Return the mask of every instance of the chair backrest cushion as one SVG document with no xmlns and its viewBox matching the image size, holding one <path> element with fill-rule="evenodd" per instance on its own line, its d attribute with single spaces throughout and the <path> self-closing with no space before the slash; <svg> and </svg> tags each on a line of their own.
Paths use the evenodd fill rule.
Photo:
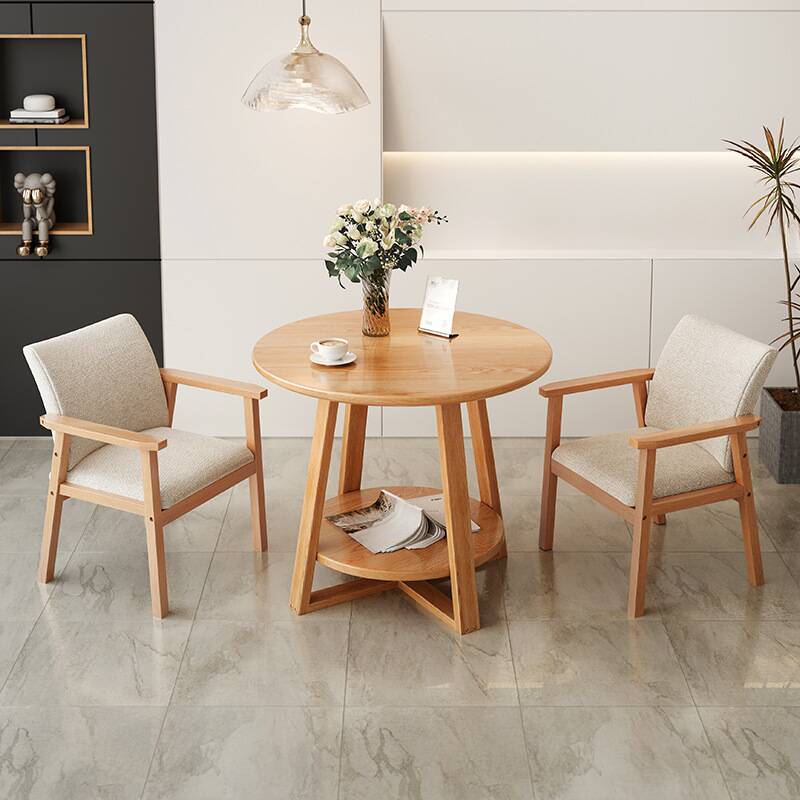
<svg viewBox="0 0 800 800">
<path fill-rule="evenodd" d="M 68 416 L 135 431 L 168 425 L 168 413 L 165 394 L 157 362 L 145 334 L 134 317 L 128 314 L 121 314 L 63 335 L 26 346 L 23 351 L 38 387 L 46 412 Z M 73 438 L 70 451 L 69 468 L 103 445 L 87 439 Z"/>
<path fill-rule="evenodd" d="M 761 390 L 777 355 L 777 350 L 698 316 L 687 315 L 680 320 L 667 341 L 657 363 L 646 408 L 646 425 L 666 429 L 704 423 L 753 413 Z M 733 471 L 729 436 L 699 442 L 728 472 Z"/>
</svg>

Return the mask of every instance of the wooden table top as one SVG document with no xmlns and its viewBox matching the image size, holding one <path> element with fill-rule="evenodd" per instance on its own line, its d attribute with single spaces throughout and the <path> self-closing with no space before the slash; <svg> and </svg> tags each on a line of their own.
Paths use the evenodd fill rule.
<svg viewBox="0 0 800 800">
<path fill-rule="evenodd" d="M 342 312 L 303 319 L 273 330 L 258 341 L 253 349 L 253 365 L 267 380 L 297 393 L 337 402 L 381 406 L 424 406 L 468 402 L 502 394 L 529 384 L 546 372 L 551 363 L 552 351 L 547 341 L 538 334 L 520 325 L 486 316 L 456 311 L 454 327 L 459 336 L 450 340 L 418 333 L 420 309 L 391 309 L 391 335 L 380 338 L 365 337 L 361 332 L 361 311 Z M 318 366 L 309 361 L 310 343 L 328 337 L 345 337 L 358 358 L 353 364 L 337 367 Z"/>
</svg>

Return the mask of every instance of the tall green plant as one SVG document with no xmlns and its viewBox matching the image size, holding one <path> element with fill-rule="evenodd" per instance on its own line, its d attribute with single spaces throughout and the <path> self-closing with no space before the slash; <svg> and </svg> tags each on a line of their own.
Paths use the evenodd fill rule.
<svg viewBox="0 0 800 800">
<path fill-rule="evenodd" d="M 776 223 L 780 232 L 785 275 L 786 299 L 780 302 L 787 308 L 788 315 L 783 319 L 788 329 L 772 342 L 782 342 L 780 349 L 791 348 L 796 384 L 795 392 L 800 392 L 800 365 L 798 361 L 798 344 L 800 340 L 800 304 L 792 300 L 792 293 L 800 280 L 800 269 L 795 265 L 796 275 L 793 279 L 788 254 L 787 235 L 793 223 L 800 225 L 800 217 L 795 206 L 796 191 L 800 186 L 789 177 L 800 171 L 800 144 L 797 139 L 787 146 L 784 139 L 784 123 L 782 119 L 777 141 L 768 127 L 763 128 L 768 149 L 764 150 L 745 140 L 738 142 L 724 140 L 730 150 L 744 157 L 750 162 L 749 166 L 761 174 L 759 181 L 769 190 L 752 203 L 746 213 L 755 212 L 748 229 L 752 229 L 763 215 L 768 221 L 767 236 Z"/>
</svg>

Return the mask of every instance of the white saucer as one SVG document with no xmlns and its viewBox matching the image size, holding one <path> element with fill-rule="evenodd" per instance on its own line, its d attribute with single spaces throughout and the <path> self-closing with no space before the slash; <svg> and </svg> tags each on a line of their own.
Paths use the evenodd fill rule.
<svg viewBox="0 0 800 800">
<path fill-rule="evenodd" d="M 356 360 L 357 356 L 354 352 L 347 352 L 344 356 L 337 360 L 333 361 L 326 361 L 321 358 L 315 353 L 311 353 L 309 357 L 312 362 L 321 366 L 340 366 L 352 363 Z"/>
</svg>

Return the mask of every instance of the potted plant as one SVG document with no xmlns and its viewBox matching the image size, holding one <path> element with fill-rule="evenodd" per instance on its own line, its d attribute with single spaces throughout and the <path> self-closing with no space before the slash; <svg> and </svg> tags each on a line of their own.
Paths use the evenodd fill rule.
<svg viewBox="0 0 800 800">
<path fill-rule="evenodd" d="M 800 217 L 795 205 L 795 191 L 800 188 L 794 175 L 800 171 L 800 143 L 796 140 L 787 146 L 784 137 L 784 124 L 782 120 L 777 139 L 768 128 L 764 127 L 767 150 L 762 149 L 747 141 L 735 142 L 725 140 L 730 150 L 746 158 L 750 163 L 750 167 L 761 174 L 759 181 L 766 191 L 747 209 L 754 212 L 750 225 L 750 229 L 763 217 L 767 224 L 767 235 L 775 226 L 780 232 L 786 296 L 780 302 L 786 309 L 786 330 L 772 341 L 780 344 L 780 350 L 790 349 L 796 385 L 790 387 L 766 387 L 762 392 L 759 456 L 778 483 L 800 483 L 800 365 L 798 361 L 798 347 L 800 343 L 800 302 L 792 297 L 800 279 L 800 270 L 795 264 L 793 273 L 788 250 L 788 236 L 795 223 L 800 225 Z"/>
<path fill-rule="evenodd" d="M 341 206 L 323 244 L 329 251 L 325 262 L 329 276 L 336 277 L 342 286 L 342 276 L 355 283 L 361 283 L 363 291 L 363 311 L 362 332 L 368 336 L 387 336 L 390 332 L 390 322 L 388 313 L 390 278 L 393 269 L 407 271 L 424 252 L 421 242 L 423 226 L 432 222 L 439 224 L 448 221 L 445 217 L 427 207 L 419 209 L 367 200 L 361 200 L 355 203 Z"/>
</svg>

